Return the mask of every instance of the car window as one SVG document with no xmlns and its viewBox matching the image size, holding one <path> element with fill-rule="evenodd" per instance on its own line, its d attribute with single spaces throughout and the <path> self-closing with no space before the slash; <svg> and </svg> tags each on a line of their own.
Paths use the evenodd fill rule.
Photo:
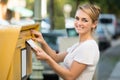
<svg viewBox="0 0 120 80">
<path fill-rule="evenodd" d="M 98 21 L 101 23 L 106 24 L 111 24 L 112 23 L 112 19 L 102 18 Z"/>
<path fill-rule="evenodd" d="M 98 26 L 96 30 L 97 33 L 100 34 L 104 34 L 104 31 L 101 26 Z"/>
<path fill-rule="evenodd" d="M 50 44 L 56 44 L 56 41 L 57 37 L 53 36 L 43 36 L 47 43 Z"/>
<path fill-rule="evenodd" d="M 58 45 L 58 41 L 57 43 L 58 40 L 58 37 L 63 36 L 65 36 L 61 33 L 42 33 L 43 36 L 45 40 L 51 48 L 57 52 L 59 51 Z"/>
<path fill-rule="evenodd" d="M 67 28 L 67 32 L 69 37 L 78 36 L 78 34 L 75 29 L 76 28 Z"/>
</svg>

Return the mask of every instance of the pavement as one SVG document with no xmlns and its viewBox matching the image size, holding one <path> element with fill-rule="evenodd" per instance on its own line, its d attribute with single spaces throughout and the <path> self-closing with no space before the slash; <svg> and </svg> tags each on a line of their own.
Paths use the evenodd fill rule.
<svg viewBox="0 0 120 80">
<path fill-rule="evenodd" d="M 112 43 L 112 47 L 109 48 L 103 52 L 101 52 L 100 60 L 98 65 L 97 72 L 97 79 L 95 80 L 120 80 L 120 70 L 119 72 L 120 68 L 120 40 L 118 39 L 119 40 L 114 40 Z"/>
<path fill-rule="evenodd" d="M 108 80 L 120 80 L 120 70 L 119 72 L 120 68 L 120 60 L 116 65 L 111 74 Z"/>
</svg>

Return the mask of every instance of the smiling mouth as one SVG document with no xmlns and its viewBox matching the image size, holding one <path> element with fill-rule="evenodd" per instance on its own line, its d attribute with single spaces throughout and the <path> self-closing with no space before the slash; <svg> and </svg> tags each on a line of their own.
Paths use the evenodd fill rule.
<svg viewBox="0 0 120 80">
<path fill-rule="evenodd" d="M 77 29 L 79 29 L 77 30 L 84 29 L 84 27 L 80 27 L 78 25 Z"/>
</svg>

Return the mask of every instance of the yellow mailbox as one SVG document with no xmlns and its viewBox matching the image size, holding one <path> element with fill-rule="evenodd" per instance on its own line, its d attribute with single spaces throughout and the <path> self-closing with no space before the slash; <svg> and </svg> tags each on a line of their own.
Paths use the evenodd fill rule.
<svg viewBox="0 0 120 80">
<path fill-rule="evenodd" d="M 1 27 L 0 25 L 0 80 L 23 80 L 27 79 L 32 72 L 32 57 L 31 48 L 26 44 L 26 40 L 31 38 L 33 37 L 30 32 L 31 29 L 38 30 L 39 30 L 39 23 L 35 23 L 35 24 L 26 25 L 21 27 L 17 26 L 13 26 L 11 25 L 7 26 L 3 26 Z"/>
</svg>

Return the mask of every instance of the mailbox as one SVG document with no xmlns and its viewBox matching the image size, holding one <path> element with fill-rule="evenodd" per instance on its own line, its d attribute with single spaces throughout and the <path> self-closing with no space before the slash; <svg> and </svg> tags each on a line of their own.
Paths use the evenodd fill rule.
<svg viewBox="0 0 120 80">
<path fill-rule="evenodd" d="M 29 77 L 32 72 L 32 51 L 30 47 L 26 42 L 26 40 L 31 38 L 34 36 L 32 36 L 30 31 L 31 29 L 35 30 L 39 30 L 39 23 L 34 23 L 36 24 L 25 25 L 21 27 L 17 28 L 12 27 L 8 27 L 10 28 L 7 33 L 6 29 L 8 28 L 6 28 L 5 27 L 3 31 L 1 27 L 0 28 L 0 37 L 1 35 L 0 44 L 1 44 L 0 47 L 0 60 L 1 58 L 0 63 L 0 80 L 25 80 Z M 11 26 L 10 24 L 9 26 Z M 13 33 L 12 31 L 13 29 Z"/>
</svg>

